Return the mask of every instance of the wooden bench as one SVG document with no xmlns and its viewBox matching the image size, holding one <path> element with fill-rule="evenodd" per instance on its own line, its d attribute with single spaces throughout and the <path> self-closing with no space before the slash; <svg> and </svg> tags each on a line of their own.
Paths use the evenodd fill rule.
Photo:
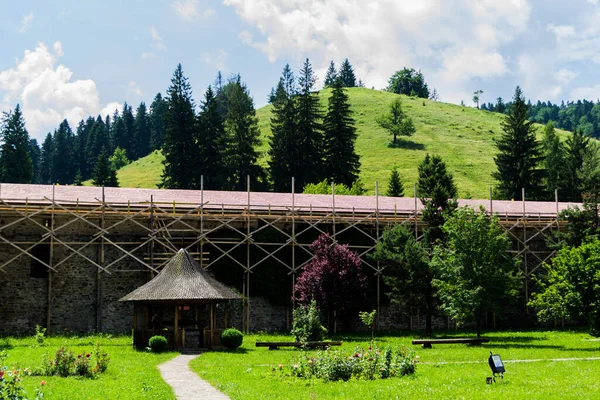
<svg viewBox="0 0 600 400">
<path fill-rule="evenodd" d="M 307 343 L 299 342 L 256 342 L 256 347 L 267 347 L 271 350 L 276 350 L 280 347 L 296 347 L 321 348 L 325 349 L 331 346 L 341 346 L 343 342 L 339 341 L 326 341 L 328 342 L 320 341 L 305 342 Z"/>
<path fill-rule="evenodd" d="M 432 348 L 432 344 L 463 344 L 478 345 L 489 342 L 489 338 L 448 338 L 446 339 L 423 339 L 413 340 L 411 344 L 416 345 L 421 344 L 423 348 Z"/>
</svg>

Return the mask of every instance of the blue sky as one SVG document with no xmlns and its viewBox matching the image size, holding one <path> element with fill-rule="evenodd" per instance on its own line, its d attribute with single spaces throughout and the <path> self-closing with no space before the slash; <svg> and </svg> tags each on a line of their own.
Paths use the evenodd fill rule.
<svg viewBox="0 0 600 400">
<path fill-rule="evenodd" d="M 303 59 L 309 57 L 321 79 L 331 58 L 337 63 L 348 57 L 367 87 L 383 88 L 394 70 L 407 66 L 422 70 L 430 86 L 436 88 L 442 101 L 470 104 L 473 91 L 483 89 L 482 101 L 492 101 L 499 96 L 510 99 L 516 85 L 521 85 L 528 98 L 554 101 L 584 98 L 596 100 L 600 97 L 600 6 L 597 0 L 502 0 L 368 0 L 179 0 L 77 1 L 73 0 L 19 1 L 2 0 L 0 19 L 0 110 L 8 110 L 21 103 L 31 137 L 41 138 L 67 117 L 73 126 L 84 116 L 111 112 L 126 101 L 136 107 L 142 100 L 149 104 L 157 92 L 165 92 L 176 64 L 180 62 L 191 82 L 197 104 L 219 69 L 226 76 L 237 72 L 248 85 L 258 107 L 262 105 L 287 62 L 297 71 Z"/>
</svg>

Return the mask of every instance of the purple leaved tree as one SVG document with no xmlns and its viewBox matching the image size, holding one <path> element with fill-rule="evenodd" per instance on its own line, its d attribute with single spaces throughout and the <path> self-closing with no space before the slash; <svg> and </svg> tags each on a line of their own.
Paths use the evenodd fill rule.
<svg viewBox="0 0 600 400">
<path fill-rule="evenodd" d="M 294 300 L 300 304 L 308 304 L 314 298 L 321 310 L 327 313 L 328 325 L 330 332 L 335 332 L 337 319 L 347 323 L 350 317 L 355 316 L 365 303 L 367 286 L 366 277 L 362 270 L 361 261 L 357 253 L 349 249 L 347 245 L 336 245 L 329 235 L 324 234 L 312 243 L 311 248 L 314 254 L 313 259 L 305 266 L 304 270 L 297 280 L 294 290 Z"/>
</svg>

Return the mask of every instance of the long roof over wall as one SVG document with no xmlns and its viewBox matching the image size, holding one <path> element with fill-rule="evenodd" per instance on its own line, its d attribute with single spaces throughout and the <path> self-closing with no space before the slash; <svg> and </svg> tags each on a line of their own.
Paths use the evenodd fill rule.
<svg viewBox="0 0 600 400">
<path fill-rule="evenodd" d="M 409 214 L 422 209 L 421 202 L 413 197 L 362 196 L 302 194 L 261 192 L 155 189 L 133 188 L 108 188 L 104 189 L 104 202 L 115 205 L 148 205 L 151 201 L 155 204 L 171 204 L 175 201 L 177 209 L 196 208 L 203 202 L 205 209 L 245 210 L 250 205 L 250 210 L 289 211 L 293 208 L 297 212 L 329 212 L 333 210 L 340 213 L 349 212 L 371 212 Z M 16 184 L 0 183 L 0 201 L 12 204 L 27 203 L 32 205 L 37 204 L 49 204 L 53 198 L 56 203 L 66 205 L 72 204 L 101 203 L 103 196 L 103 187 Z M 460 199 L 458 205 L 478 208 L 482 206 L 488 211 L 508 216 L 553 217 L 563 209 L 580 205 L 579 203 L 555 202 L 489 200 L 470 200 Z"/>
</svg>

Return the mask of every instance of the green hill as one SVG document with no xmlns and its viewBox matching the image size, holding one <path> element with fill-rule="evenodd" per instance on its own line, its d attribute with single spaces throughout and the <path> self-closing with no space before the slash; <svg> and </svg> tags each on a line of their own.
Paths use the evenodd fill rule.
<svg viewBox="0 0 600 400">
<path fill-rule="evenodd" d="M 397 94 L 362 88 L 350 88 L 348 92 L 358 132 L 356 147 L 361 160 L 361 179 L 371 195 L 375 190 L 375 181 L 379 181 L 380 193 L 385 193 L 391 169 L 397 165 L 405 186 L 405 194 L 410 197 L 413 193 L 413 186 L 417 179 L 417 166 L 427 153 L 440 155 L 447 164 L 459 189 L 459 197 L 488 198 L 489 187 L 495 183 L 490 174 L 496 169 L 493 159 L 496 150 L 492 140 L 500 135 L 503 116 L 499 114 L 451 104 L 401 96 L 405 112 L 412 117 L 417 132 L 408 139 L 403 147 L 390 148 L 391 136 L 376 124 L 376 117 L 385 112 Z M 122 187 L 156 187 L 162 172 L 162 154 L 156 152 L 118 170 L 118 179 Z M 257 111 L 263 142 L 260 148 L 263 155 L 260 163 L 267 164 L 266 154 L 269 146 L 271 106 L 265 106 Z M 319 93 L 323 105 L 326 106 L 330 91 L 324 90 Z M 566 132 L 558 132 L 564 139 Z"/>
</svg>

